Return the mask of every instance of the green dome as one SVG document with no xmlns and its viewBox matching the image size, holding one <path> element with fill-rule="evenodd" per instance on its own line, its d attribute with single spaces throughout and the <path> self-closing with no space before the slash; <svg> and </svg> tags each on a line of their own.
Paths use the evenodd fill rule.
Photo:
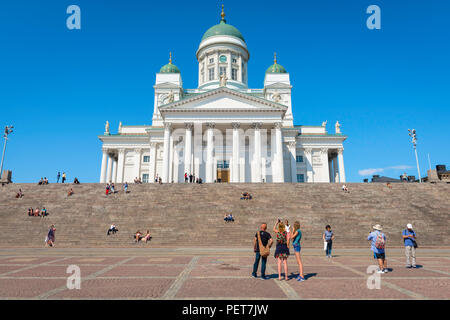
<svg viewBox="0 0 450 320">
<path fill-rule="evenodd" d="M 267 69 L 266 73 L 287 73 L 286 69 L 281 65 L 276 63 L 275 63 Z"/>
<path fill-rule="evenodd" d="M 160 73 L 180 73 L 180 71 L 177 66 L 176 66 L 170 62 L 169 63 L 165 65 L 160 69 Z"/>
<path fill-rule="evenodd" d="M 243 36 L 239 30 L 235 27 L 226 23 L 227 22 L 223 19 L 219 24 L 215 25 L 207 30 L 203 36 L 202 41 L 210 37 L 214 36 L 223 35 L 232 36 L 240 39 L 245 42 L 245 40 Z"/>
</svg>

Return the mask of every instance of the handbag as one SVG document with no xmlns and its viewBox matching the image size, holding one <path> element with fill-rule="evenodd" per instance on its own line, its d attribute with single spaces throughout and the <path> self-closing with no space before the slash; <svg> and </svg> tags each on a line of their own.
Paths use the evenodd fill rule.
<svg viewBox="0 0 450 320">
<path fill-rule="evenodd" d="M 326 251 L 327 247 L 327 241 L 324 241 L 324 249 L 322 250 Z"/>
<path fill-rule="evenodd" d="M 259 248 L 260 254 L 263 257 L 268 257 L 270 254 L 270 248 L 267 244 L 267 246 L 263 246 L 262 243 L 260 233 L 258 230 L 257 235 Z"/>
</svg>

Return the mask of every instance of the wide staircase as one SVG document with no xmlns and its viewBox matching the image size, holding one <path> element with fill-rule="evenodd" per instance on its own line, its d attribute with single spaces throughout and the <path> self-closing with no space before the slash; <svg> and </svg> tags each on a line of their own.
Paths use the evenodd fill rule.
<svg viewBox="0 0 450 320">
<path fill-rule="evenodd" d="M 146 246 L 194 247 L 238 247 L 251 246 L 254 235 L 261 222 L 267 222 L 271 233 L 277 218 L 288 219 L 291 225 L 297 220 L 301 223 L 303 234 L 302 245 L 308 247 L 323 247 L 322 235 L 325 225 L 330 224 L 336 236 L 335 247 L 367 247 L 366 237 L 374 224 L 381 224 L 388 238 L 388 245 L 398 247 L 402 246 L 401 233 L 407 223 L 412 223 L 418 235 L 419 246 L 450 247 L 449 226 L 450 202 L 450 185 L 444 184 L 439 185 L 406 183 L 392 185 L 392 190 L 384 184 L 348 184 L 349 193 L 343 192 L 339 184 L 162 184 L 129 185 L 130 193 L 123 193 L 121 184 L 116 184 L 117 194 L 106 196 L 103 184 L 54 184 L 39 186 L 35 184 L 11 184 L 0 187 L 0 247 L 42 247 L 50 224 L 56 225 L 56 243 L 58 247 L 135 247 L 131 236 L 138 230 L 145 232 L 148 228 L 154 239 Z M 44 218 L 27 216 L 27 208 L 47 208 L 50 215 Z M 107 236 L 107 230 L 112 223 L 116 224 L 119 230 L 118 234 Z M 235 218 L 235 223 L 224 223 L 223 216 L 231 212 Z M 253 200 L 239 200 L 243 191 L 251 192 Z M 21 187 L 25 197 L 18 199 L 14 196 Z M 75 193 L 68 198 L 67 191 L 72 187 Z"/>
</svg>

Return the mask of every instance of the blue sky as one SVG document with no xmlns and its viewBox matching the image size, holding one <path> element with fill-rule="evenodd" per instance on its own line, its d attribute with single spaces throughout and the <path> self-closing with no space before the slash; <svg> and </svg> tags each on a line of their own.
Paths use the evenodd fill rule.
<svg viewBox="0 0 450 320">
<path fill-rule="evenodd" d="M 408 127 L 418 131 L 418 149 L 422 176 L 428 167 L 427 153 L 431 158 L 431 164 L 450 164 L 448 120 L 450 116 L 450 28 L 448 23 L 449 1 L 390 0 L 244 1 L 225 2 L 227 22 L 237 27 L 245 37 L 251 56 L 249 63 L 249 86 L 255 88 L 263 87 L 264 72 L 272 63 L 274 50 L 278 55 L 278 60 L 290 73 L 293 86 L 293 111 L 296 125 L 319 125 L 327 119 L 329 132 L 334 132 L 333 124 L 339 119 L 342 131 L 348 136 L 344 152 L 347 181 L 362 182 L 361 170 L 378 169 L 379 174 L 396 177 L 404 171 L 417 176 L 414 154 L 407 132 Z M 101 144 L 96 135 L 103 134 L 105 121 L 109 120 L 113 133 L 121 120 L 124 125 L 151 124 L 155 73 L 168 61 L 168 52 L 173 51 L 174 61 L 181 71 L 185 88 L 196 88 L 198 70 L 195 53 L 203 33 L 220 19 L 220 1 L 205 0 L 201 1 L 85 0 L 5 1 L 0 4 L 0 127 L 13 124 L 16 130 L 10 137 L 4 169 L 12 169 L 14 182 L 34 182 L 44 175 L 54 182 L 57 171 L 67 171 L 69 181 L 76 175 L 82 182 L 98 182 L 101 157 Z M 81 7 L 81 30 L 67 30 L 66 25 L 66 8 L 73 3 Z M 381 7 L 381 30 L 369 30 L 366 26 L 366 8 L 373 3 Z"/>
</svg>

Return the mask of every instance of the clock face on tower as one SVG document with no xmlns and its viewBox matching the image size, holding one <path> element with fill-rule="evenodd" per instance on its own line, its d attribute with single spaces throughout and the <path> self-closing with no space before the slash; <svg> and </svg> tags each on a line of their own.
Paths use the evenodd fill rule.
<svg viewBox="0 0 450 320">
<path fill-rule="evenodd" d="M 221 56 L 220 56 L 219 60 L 220 58 L 220 62 L 227 62 L 227 57 L 223 55 Z"/>
</svg>

